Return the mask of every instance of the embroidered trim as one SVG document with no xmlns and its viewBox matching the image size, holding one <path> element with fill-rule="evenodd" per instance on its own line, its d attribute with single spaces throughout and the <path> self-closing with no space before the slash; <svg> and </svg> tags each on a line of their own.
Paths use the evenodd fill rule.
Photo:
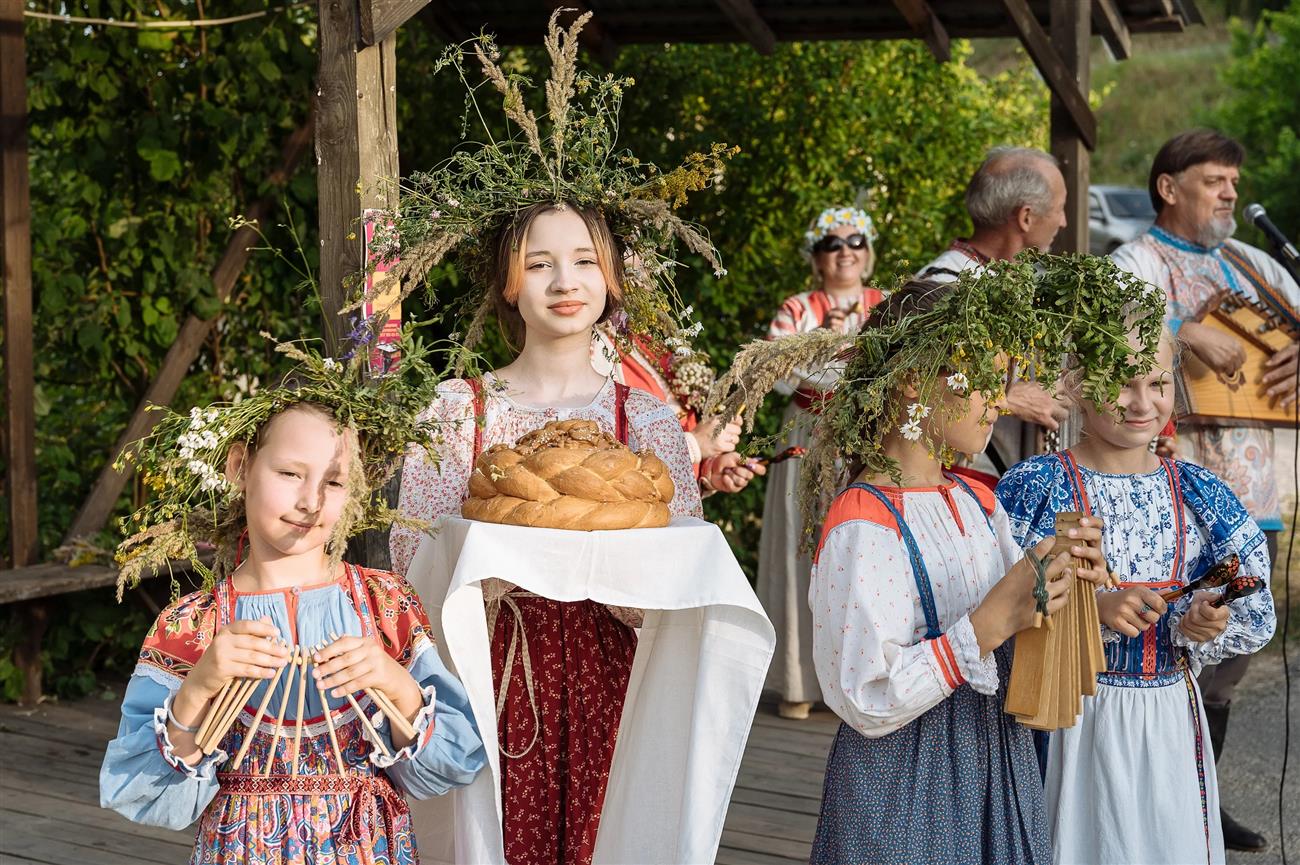
<svg viewBox="0 0 1300 865">
<path fill-rule="evenodd" d="M 1206 845 L 1206 857 L 1207 865 L 1211 861 L 1210 830 L 1203 737 L 1201 719 L 1201 707 L 1196 687 L 1190 673 L 1185 671 L 1184 676 L 1188 693 L 1189 709 L 1195 734 L 1196 759 L 1199 789 Z"/>
</svg>

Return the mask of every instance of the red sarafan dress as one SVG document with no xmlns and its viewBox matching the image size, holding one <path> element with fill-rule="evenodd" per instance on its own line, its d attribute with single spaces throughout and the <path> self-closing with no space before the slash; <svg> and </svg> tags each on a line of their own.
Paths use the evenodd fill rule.
<svg viewBox="0 0 1300 865">
<path fill-rule="evenodd" d="M 524 592 L 507 584 L 494 596 L 489 593 L 487 611 L 500 752 L 504 851 L 510 865 L 584 865 L 591 862 L 636 643 L 634 613 L 590 601 L 562 602 Z M 525 434 L 555 420 L 588 419 L 636 450 L 652 449 L 667 465 L 677 490 L 669 509 L 676 515 L 701 516 L 700 500 L 683 432 L 674 411 L 652 395 L 609 381 L 589 404 L 575 409 L 535 408 L 515 404 L 489 377 L 481 383 L 456 380 L 442 384 L 430 415 L 442 421 L 443 441 L 436 467 L 414 452 L 404 464 L 399 507 L 404 514 L 427 520 L 460 511 L 477 454 L 496 443 L 512 444 Z M 392 533 L 393 568 L 405 573 L 420 542 L 420 532 L 395 527 Z"/>
</svg>

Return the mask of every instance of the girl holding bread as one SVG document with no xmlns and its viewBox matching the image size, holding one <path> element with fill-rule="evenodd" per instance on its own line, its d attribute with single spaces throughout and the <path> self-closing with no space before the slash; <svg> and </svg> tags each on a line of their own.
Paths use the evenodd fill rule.
<svg viewBox="0 0 1300 865">
<path fill-rule="evenodd" d="M 463 243 L 462 259 L 485 294 L 465 339 L 471 346 L 493 316 L 513 357 L 496 369 L 442 383 L 425 415 L 443 431 L 434 457 L 412 450 L 403 467 L 398 510 L 421 521 L 441 521 L 431 535 L 397 526 L 390 536 L 393 567 L 409 576 L 433 607 L 455 590 L 436 534 L 456 516 L 482 522 L 579 530 L 608 529 L 611 516 L 641 506 L 640 501 L 610 501 L 571 478 L 562 495 L 478 494 L 498 482 L 480 461 L 509 448 L 520 454 L 563 435 L 656 459 L 654 485 L 667 491 L 662 519 L 702 516 L 700 490 L 679 418 L 662 400 L 595 371 L 591 355 L 595 329 L 602 325 L 624 343 L 664 346 L 664 337 L 682 338 L 668 257 L 675 237 L 716 264 L 716 254 L 702 233 L 673 214 L 671 197 L 705 186 L 722 165 L 720 151 L 664 176 L 625 154 L 616 160 L 600 157 L 616 127 L 617 79 L 595 79 L 573 69 L 583 15 L 567 32 L 552 22 L 547 42 L 554 70 L 547 88 L 551 134 L 540 135 L 519 83 L 498 69 L 490 40 L 474 43 L 475 62 L 505 96 L 505 111 L 526 135 L 470 148 L 435 171 L 415 178 L 393 223 L 406 263 Z M 585 865 L 593 860 L 616 748 L 624 751 L 620 731 L 643 611 L 599 603 L 574 586 L 569 598 L 543 596 L 506 580 L 537 580 L 517 561 L 482 582 L 496 726 L 495 808 L 473 788 L 452 815 L 430 817 L 430 823 L 500 821 L 500 851 L 491 827 L 456 845 L 456 861 L 503 861 L 515 865 Z M 479 637 L 455 640 L 447 634 L 448 651 L 471 653 L 481 670 Z M 520 544 L 546 544 L 547 534 L 513 534 Z M 537 473 L 528 479 L 529 491 L 550 482 Z M 660 706 L 661 719 L 678 708 Z M 660 834 L 671 842 L 676 825 Z M 519 507 L 528 517 L 505 513 Z M 740 465 L 745 481 L 754 473 Z"/>
</svg>

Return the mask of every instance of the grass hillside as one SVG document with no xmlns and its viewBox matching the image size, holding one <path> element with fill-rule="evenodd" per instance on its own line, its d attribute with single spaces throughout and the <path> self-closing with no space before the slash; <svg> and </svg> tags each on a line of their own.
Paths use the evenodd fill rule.
<svg viewBox="0 0 1300 865">
<path fill-rule="evenodd" d="M 1092 90 L 1103 98 L 1096 112 L 1099 124 L 1098 146 L 1093 155 L 1091 174 L 1092 183 L 1111 183 L 1145 187 L 1151 160 L 1160 145 L 1178 132 L 1204 123 L 1204 115 L 1218 105 L 1226 92 L 1218 76 L 1229 60 L 1230 38 L 1226 22 L 1220 19 L 1192 28 L 1181 34 L 1135 35 L 1131 59 L 1114 63 L 1102 48 L 1094 51 Z M 1208 18 L 1212 12 L 1201 5 Z"/>
</svg>

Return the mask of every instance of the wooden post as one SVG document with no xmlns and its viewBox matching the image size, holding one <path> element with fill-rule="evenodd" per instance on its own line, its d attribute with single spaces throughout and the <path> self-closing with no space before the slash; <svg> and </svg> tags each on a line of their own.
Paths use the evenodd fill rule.
<svg viewBox="0 0 1300 865">
<path fill-rule="evenodd" d="M 11 567 L 33 565 L 39 558 L 35 448 L 32 291 L 24 25 L 22 0 L 0 0 L 0 278 L 4 291 L 5 391 L 7 422 L 7 480 Z M 38 701 L 42 691 L 40 648 L 49 612 L 43 601 L 35 601 L 16 608 L 14 613 L 25 626 L 23 639 L 15 648 L 15 663 L 24 675 L 22 702 L 30 706 Z"/>
<path fill-rule="evenodd" d="M 328 350 L 336 354 L 346 327 L 338 312 L 350 299 L 345 280 L 356 278 L 363 268 L 365 230 L 360 218 L 367 209 L 395 209 L 397 202 L 398 152 L 397 147 L 395 30 L 404 20 L 389 20 L 384 29 L 389 33 L 376 44 L 363 46 L 367 15 L 374 21 L 376 11 L 363 9 L 371 0 L 319 0 L 319 63 L 316 94 L 318 185 L 321 254 L 320 261 L 323 331 Z M 386 532 L 371 531 L 350 543 L 349 559 L 371 567 L 388 568 L 390 563 Z M 423 3 L 405 3 L 403 11 L 409 18 Z M 396 502 L 397 480 L 386 489 L 391 504 Z M 390 317 L 401 318 L 399 308 L 390 311 Z"/>
<path fill-rule="evenodd" d="M 107 464 L 102 469 L 67 533 L 66 540 L 92 535 L 103 528 L 112 512 L 133 469 L 131 465 L 119 472 L 112 465 L 124 449 L 149 433 L 160 419 L 160 413 L 148 410 L 149 405 L 169 405 L 220 315 L 212 319 L 203 319 L 191 314 L 185 320 L 158 370 L 114 446 Z M 251 228 L 240 228 L 231 235 L 224 252 L 211 274 L 215 298 L 223 304 L 230 294 L 250 255 L 249 247 L 259 239 Z M 279 164 L 266 179 L 271 188 L 281 187 L 290 180 L 306 150 L 312 134 L 311 118 L 304 124 L 293 131 L 283 145 Z M 249 221 L 263 221 L 276 211 L 273 193 L 256 202 L 244 215 Z"/>
<path fill-rule="evenodd" d="M 388 182 L 398 177 L 395 38 L 391 35 L 376 45 L 358 48 L 360 18 L 357 0 L 320 0 L 319 61 L 316 95 L 316 145 L 321 254 L 320 277 L 324 337 L 330 351 L 335 351 L 346 329 L 338 314 L 349 299 L 345 281 L 359 274 L 363 265 L 363 229 L 360 221 L 363 211 L 371 208 L 390 209 L 396 206 L 396 189 Z"/>
<path fill-rule="evenodd" d="M 1054 88 L 1051 98 L 1050 118 L 1051 126 L 1051 151 L 1060 162 L 1067 192 L 1066 213 L 1067 225 L 1057 236 L 1054 246 L 1056 252 L 1089 252 L 1088 196 L 1091 145 L 1085 138 L 1072 115 Z M 1078 90 L 1086 96 L 1090 85 L 1090 45 L 1092 5 L 1088 0 L 1050 0 L 1050 26 L 1052 46 L 1077 84 Z"/>
<path fill-rule="evenodd" d="M 25 47 L 22 0 L 0 0 L 0 232 L 0 261 L 5 298 L 5 357 L 8 455 L 7 472 L 12 567 L 20 567 L 34 563 L 38 556 L 37 504 L 34 445 L 34 395 L 30 213 L 26 113 Z"/>
</svg>

